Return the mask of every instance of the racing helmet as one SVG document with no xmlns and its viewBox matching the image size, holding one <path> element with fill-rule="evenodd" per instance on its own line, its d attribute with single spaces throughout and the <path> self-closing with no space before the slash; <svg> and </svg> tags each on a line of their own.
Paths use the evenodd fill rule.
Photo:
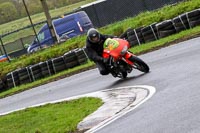
<svg viewBox="0 0 200 133">
<path fill-rule="evenodd" d="M 87 33 L 87 36 L 89 40 L 93 43 L 98 43 L 100 40 L 100 33 L 98 32 L 99 31 L 94 28 L 90 28 Z"/>
</svg>

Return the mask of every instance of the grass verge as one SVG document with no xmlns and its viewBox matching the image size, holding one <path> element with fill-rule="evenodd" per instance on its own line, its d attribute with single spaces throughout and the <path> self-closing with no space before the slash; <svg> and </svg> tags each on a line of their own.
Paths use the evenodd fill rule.
<svg viewBox="0 0 200 133">
<path fill-rule="evenodd" d="M 33 108 L 29 108 L 21 111 L 19 111 L 3 116 L 0 117 L 0 132 L 3 133 L 20 133 L 25 132 L 46 133 L 65 132 L 70 133 L 78 131 L 77 130 L 77 124 L 84 118 L 96 110 L 103 104 L 101 100 L 102 99 L 96 98 L 87 97 L 78 99 L 75 100 L 69 101 L 53 104 L 49 104 L 42 106 Z"/>
</svg>

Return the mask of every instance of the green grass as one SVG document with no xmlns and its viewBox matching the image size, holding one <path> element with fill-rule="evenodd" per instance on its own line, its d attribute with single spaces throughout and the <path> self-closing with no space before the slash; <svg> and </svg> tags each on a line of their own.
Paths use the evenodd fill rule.
<svg viewBox="0 0 200 133">
<path fill-rule="evenodd" d="M 77 129 L 77 124 L 84 118 L 88 115 L 95 111 L 99 107 L 103 104 L 101 100 L 97 98 L 85 97 L 86 98 L 82 98 L 70 101 L 63 102 L 55 104 L 49 104 L 42 106 L 33 108 L 29 108 L 21 111 L 19 111 L 3 116 L 0 117 L 0 132 L 3 133 L 56 133 L 60 132 L 64 133 L 75 132 Z"/>
<path fill-rule="evenodd" d="M 178 16 L 178 15 L 188 11 L 190 11 L 200 7 L 200 1 L 194 0 L 189 0 L 191 1 L 184 2 L 179 4 L 175 6 L 167 6 L 158 10 L 150 12 L 144 12 L 133 18 L 128 18 L 122 21 L 112 24 L 111 24 L 100 29 L 99 29 L 102 33 L 109 34 L 119 35 L 123 32 L 129 27 L 136 28 L 144 26 L 146 26 L 152 23 L 161 21 Z M 21 58 L 13 60 L 11 63 L 0 63 L 0 78 L 4 77 L 7 73 L 16 69 L 35 64 L 36 63 L 50 59 L 56 57 L 63 55 L 66 52 L 70 50 L 78 47 L 82 47 L 85 45 L 85 41 L 86 37 L 84 36 L 81 36 L 71 39 L 64 43 L 59 45 L 55 45 L 52 47 L 30 55 L 26 56 L 22 56 Z M 135 54 L 140 54 L 153 49 L 157 49 L 159 47 L 165 46 L 169 44 L 171 42 L 173 42 L 182 38 L 190 38 L 190 37 L 198 35 L 200 32 L 200 27 L 195 27 L 195 28 L 187 30 L 181 32 L 165 38 L 152 42 L 137 46 L 131 49 Z M 48 80 L 50 81 L 55 78 L 59 77 L 58 75 L 57 77 L 53 77 L 49 79 L 42 79 L 41 81 L 37 81 L 33 83 L 30 84 L 32 85 L 23 85 L 19 87 L 22 87 L 18 90 L 12 89 L 2 92 L 0 94 L 5 96 L 9 94 L 9 93 L 13 93 L 30 88 L 34 86 L 48 82 Z M 90 64 L 86 64 L 80 68 L 78 67 L 76 71 L 79 71 L 79 69 L 84 69 L 92 65 Z M 68 73 L 72 71 L 67 69 Z M 61 72 L 60 77 L 62 74 Z M 12 92 L 8 92 L 11 91 L 12 90 Z"/>
</svg>

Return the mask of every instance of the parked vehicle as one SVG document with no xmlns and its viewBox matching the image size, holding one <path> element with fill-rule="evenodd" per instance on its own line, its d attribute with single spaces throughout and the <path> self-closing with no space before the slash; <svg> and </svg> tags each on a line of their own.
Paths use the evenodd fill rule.
<svg viewBox="0 0 200 133">
<path fill-rule="evenodd" d="M 82 11 L 67 15 L 62 18 L 56 19 L 52 21 L 53 27 L 55 30 L 58 41 L 65 41 L 70 38 L 86 33 L 89 28 L 93 27 L 93 25 L 87 14 L 83 11 Z M 35 37 L 34 41 L 33 41 L 30 45 L 27 50 L 28 54 L 29 53 L 36 51 L 41 48 L 48 47 L 54 44 L 54 42 L 50 32 L 49 28 L 47 24 L 45 24 L 39 31 L 37 35 L 40 43 L 40 45 Z"/>
<path fill-rule="evenodd" d="M 0 55 L 0 62 L 8 61 L 9 59 L 9 57 L 5 55 Z"/>
<path fill-rule="evenodd" d="M 103 58 L 109 58 L 108 61 L 108 63 L 106 63 L 107 67 L 110 72 L 114 77 L 125 78 L 126 78 L 128 73 L 130 73 L 133 69 L 133 68 L 143 72 L 146 73 L 150 72 L 149 71 L 149 66 L 142 60 L 132 53 L 127 50 L 130 48 L 130 45 L 128 41 L 122 39 L 116 38 L 110 39 L 112 38 L 107 38 L 104 44 L 104 47 Z"/>
</svg>

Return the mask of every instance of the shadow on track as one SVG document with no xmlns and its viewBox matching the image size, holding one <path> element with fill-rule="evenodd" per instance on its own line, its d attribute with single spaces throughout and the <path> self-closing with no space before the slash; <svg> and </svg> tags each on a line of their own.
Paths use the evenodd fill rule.
<svg viewBox="0 0 200 133">
<path fill-rule="evenodd" d="M 106 87 L 107 88 L 111 88 L 120 87 L 120 83 L 121 84 L 128 82 L 132 80 L 137 79 L 147 74 L 145 73 L 141 73 L 143 74 L 140 74 L 136 76 L 128 77 L 124 79 L 120 79 L 116 81 L 112 84 Z"/>
</svg>

